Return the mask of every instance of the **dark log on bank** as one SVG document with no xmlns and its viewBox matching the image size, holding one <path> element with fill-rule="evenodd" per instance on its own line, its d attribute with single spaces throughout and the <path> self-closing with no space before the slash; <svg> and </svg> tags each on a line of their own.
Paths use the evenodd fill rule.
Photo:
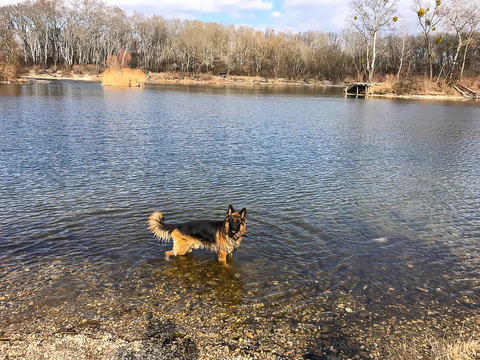
<svg viewBox="0 0 480 360">
<path fill-rule="evenodd" d="M 465 97 L 470 98 L 468 99 L 473 99 L 477 100 L 480 99 L 480 93 L 478 93 L 471 89 L 461 84 L 457 84 L 457 85 L 453 87 L 458 91 Z"/>
</svg>

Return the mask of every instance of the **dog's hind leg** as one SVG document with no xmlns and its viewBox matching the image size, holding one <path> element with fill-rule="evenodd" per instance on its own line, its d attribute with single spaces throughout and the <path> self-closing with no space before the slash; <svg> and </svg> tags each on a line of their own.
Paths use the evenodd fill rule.
<svg viewBox="0 0 480 360">
<path fill-rule="evenodd" d="M 172 236 L 174 240 L 173 250 L 172 251 L 172 255 L 179 256 L 184 255 L 192 251 L 192 249 L 198 249 L 199 246 L 195 238 L 181 234 L 178 230 L 172 231 Z"/>
</svg>

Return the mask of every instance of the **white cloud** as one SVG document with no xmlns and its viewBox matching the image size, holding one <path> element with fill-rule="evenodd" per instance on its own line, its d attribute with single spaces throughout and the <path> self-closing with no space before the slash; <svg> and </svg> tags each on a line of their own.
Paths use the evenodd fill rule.
<svg viewBox="0 0 480 360">
<path fill-rule="evenodd" d="M 295 29 L 297 31 L 307 31 L 314 30 L 324 32 L 333 32 L 340 33 L 346 26 L 345 20 L 350 11 L 349 6 L 350 0 L 284 0 L 281 11 L 282 17 L 275 17 L 270 14 L 270 19 L 275 22 L 272 27 L 279 30 L 283 30 L 289 28 Z M 416 17 L 411 8 L 413 4 L 413 0 L 399 0 L 398 6 L 398 17 L 403 20 L 397 24 L 398 29 L 403 23 L 407 26 L 410 33 L 418 32 L 418 27 L 415 26 Z M 434 0 L 424 0 L 428 2 Z"/>
<path fill-rule="evenodd" d="M 280 18 L 282 15 L 282 13 L 278 11 L 276 11 L 271 13 L 270 12 L 269 17 L 274 18 Z"/>
<path fill-rule="evenodd" d="M 173 12 L 179 12 L 188 13 L 192 12 L 197 13 L 216 13 L 231 12 L 249 10 L 271 10 L 273 7 L 273 3 L 269 1 L 259 0 L 250 0 L 246 1 L 238 0 L 164 0 L 160 1 L 154 0 L 138 0 L 134 5 L 131 0 L 107 0 L 107 3 L 118 6 L 122 8 L 132 8 L 135 4 L 139 9 L 147 7 L 158 11 Z"/>
<path fill-rule="evenodd" d="M 21 1 L 18 0 L 0 0 L 0 7 L 3 6 L 4 6 L 17 3 Z"/>
<path fill-rule="evenodd" d="M 344 19 L 347 15 L 348 11 L 348 4 L 349 0 L 284 0 L 283 12 L 284 16 L 278 25 L 285 28 L 290 27 L 300 31 L 318 30 L 324 32 L 340 32 L 344 27 Z"/>
</svg>

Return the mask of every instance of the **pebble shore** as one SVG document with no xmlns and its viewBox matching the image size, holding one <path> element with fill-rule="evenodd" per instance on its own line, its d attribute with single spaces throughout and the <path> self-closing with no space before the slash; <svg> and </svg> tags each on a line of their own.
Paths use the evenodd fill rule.
<svg viewBox="0 0 480 360">
<path fill-rule="evenodd" d="M 248 292 L 234 271 L 211 265 L 213 273 L 223 276 L 195 276 L 194 264 L 183 269 L 181 264 L 147 272 L 139 269 L 117 281 L 106 281 L 99 277 L 92 277 L 96 283 L 88 285 L 99 291 L 73 291 L 74 295 L 66 293 L 69 284 L 64 281 L 84 276 L 89 270 L 84 268 L 67 269 L 59 263 L 43 267 L 3 271 L 0 286 L 0 359 L 303 359 L 341 360 L 352 359 L 407 359 L 400 356 L 402 352 L 413 351 L 416 358 L 431 359 L 431 339 L 470 337 L 479 323 L 479 311 L 471 299 L 462 299 L 453 307 L 441 305 L 433 299 L 440 294 L 433 294 L 431 302 L 409 307 L 405 304 L 383 305 L 380 298 L 377 304 L 353 297 L 346 291 L 329 294 L 310 303 L 297 304 L 295 297 L 286 302 L 254 300 L 248 301 Z M 424 307 L 424 313 L 419 317 L 418 307 Z M 302 297 L 303 290 L 298 292 L 298 300 Z M 430 291 L 422 288 L 419 292 Z"/>
</svg>

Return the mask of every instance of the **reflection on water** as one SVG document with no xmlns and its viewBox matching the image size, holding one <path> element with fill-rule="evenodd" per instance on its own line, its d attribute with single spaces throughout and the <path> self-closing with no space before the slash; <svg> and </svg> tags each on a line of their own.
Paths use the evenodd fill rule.
<svg viewBox="0 0 480 360">
<path fill-rule="evenodd" d="M 416 316 L 434 303 L 439 312 L 450 306 L 469 308 L 479 301 L 480 181 L 480 138 L 479 105 L 475 103 L 424 102 L 345 98 L 324 88 L 246 88 L 150 86 L 145 89 L 110 89 L 94 83 L 54 82 L 29 86 L 0 86 L 0 297 L 6 301 L 2 313 L 18 299 L 14 292 L 21 288 L 27 303 L 32 299 L 33 305 L 23 314 L 9 312 L 7 323 L 75 302 L 77 312 L 87 317 L 93 296 L 116 304 L 119 313 L 142 302 L 156 302 L 177 288 L 180 292 L 178 306 L 197 306 L 199 302 L 215 301 L 226 306 L 257 307 L 262 316 L 299 317 L 316 324 L 347 307 L 354 312 L 377 311 L 403 303 L 404 316 Z M 202 251 L 168 262 L 161 256 L 171 245 L 154 242 L 145 225 L 150 212 L 161 209 L 169 222 L 195 219 L 221 219 L 228 204 L 247 208 L 249 235 L 235 255 L 231 269 L 220 268 L 212 254 Z"/>
</svg>

